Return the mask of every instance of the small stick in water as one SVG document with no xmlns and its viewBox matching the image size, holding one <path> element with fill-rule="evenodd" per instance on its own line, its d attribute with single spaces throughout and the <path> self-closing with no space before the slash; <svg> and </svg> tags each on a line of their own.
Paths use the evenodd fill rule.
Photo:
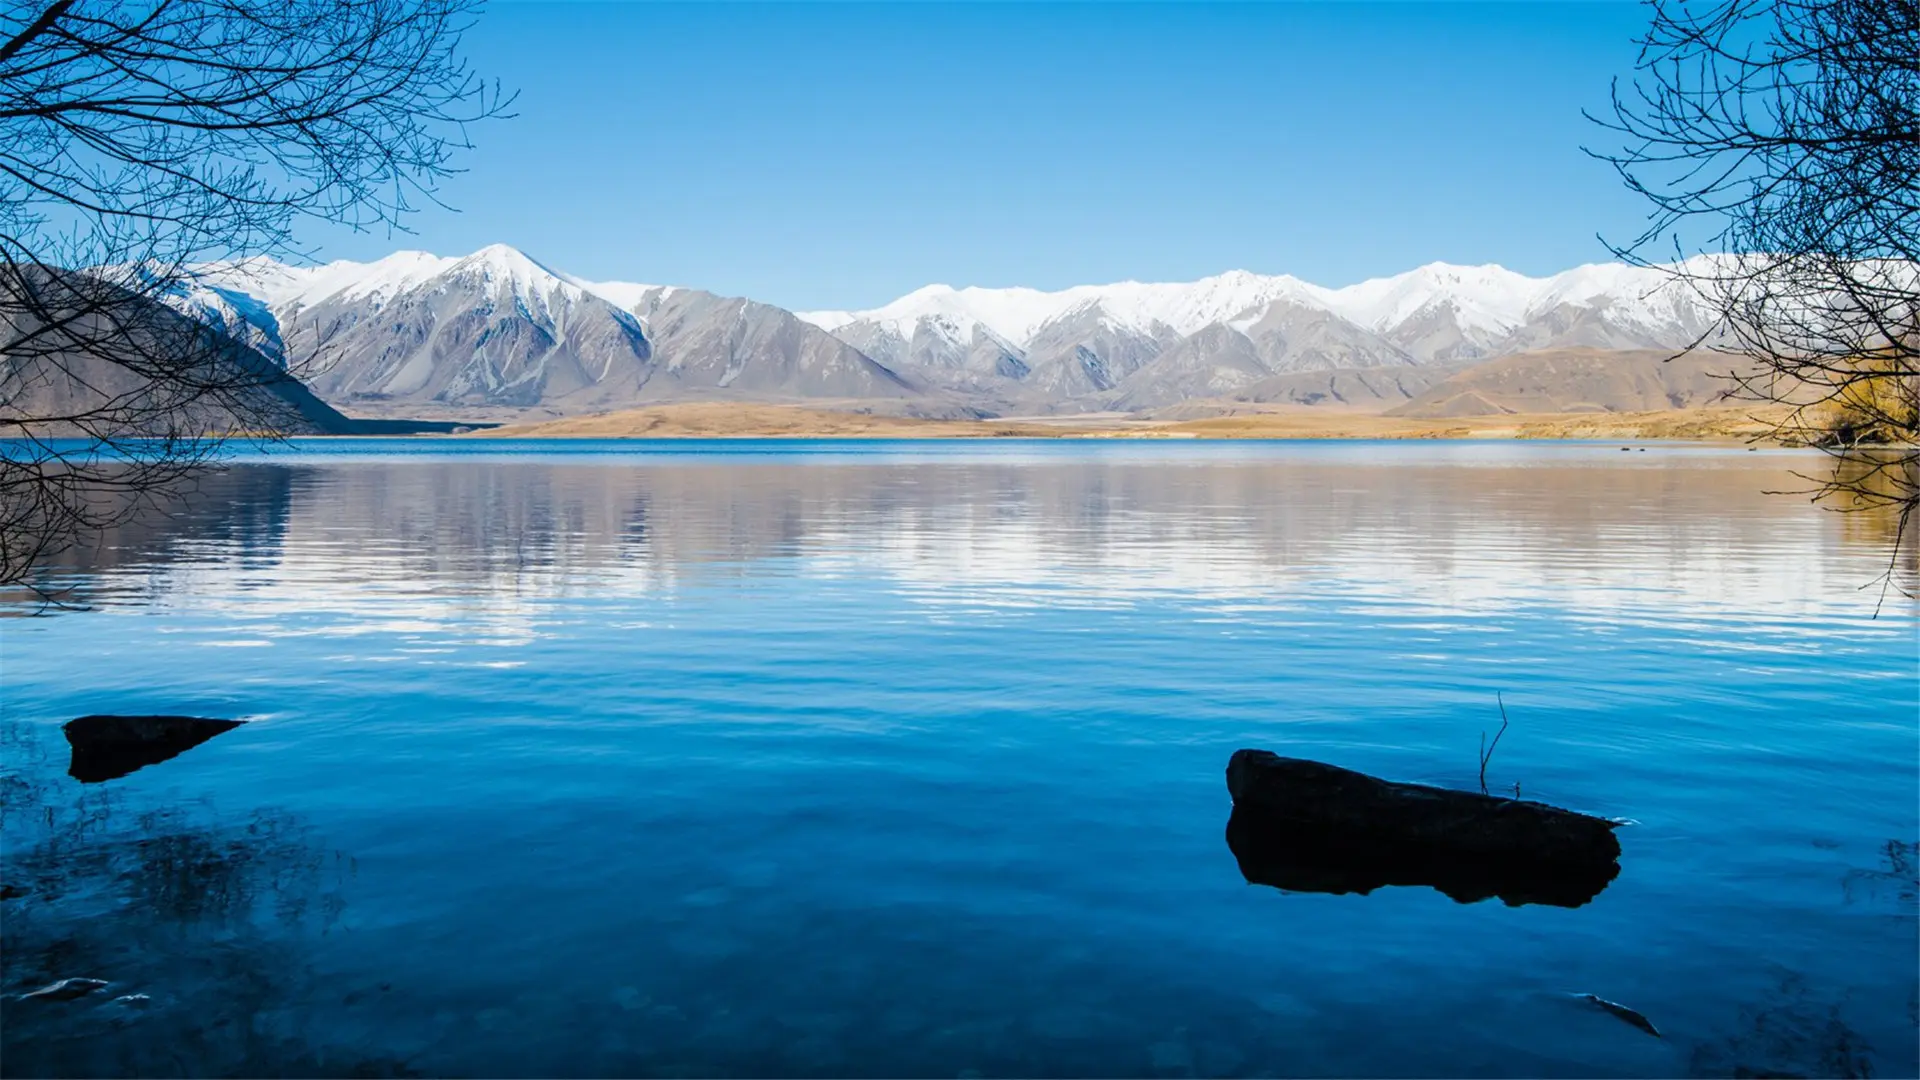
<svg viewBox="0 0 1920 1080">
<path fill-rule="evenodd" d="M 20 1000 L 71 1000 L 84 996 L 109 985 L 107 981 L 90 978 L 67 978 L 22 995 Z"/>
<path fill-rule="evenodd" d="M 1491 747 L 1487 744 L 1485 732 L 1481 731 L 1481 744 L 1479 780 L 1482 794 L 1488 794 L 1486 779 L 1486 769 L 1498 742 L 1508 726 L 1508 722 L 1500 692 L 1496 690 L 1496 698 L 1502 718 L 1502 725 L 1495 735 Z"/>
<path fill-rule="evenodd" d="M 1597 1006 L 1607 1012 L 1657 1038 L 1663 1037 L 1647 1018 L 1640 1012 L 1590 993 L 1578 995 L 1583 999 Z"/>
</svg>

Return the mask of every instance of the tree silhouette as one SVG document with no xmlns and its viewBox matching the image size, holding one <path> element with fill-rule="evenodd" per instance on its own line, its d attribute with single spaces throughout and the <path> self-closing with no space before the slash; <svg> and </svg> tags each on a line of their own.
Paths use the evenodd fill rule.
<svg viewBox="0 0 1920 1080">
<path fill-rule="evenodd" d="M 17 0 L 0 9 L 0 416 L 0 583 L 22 582 L 48 553 L 129 510 L 195 472 L 234 437 L 272 437 L 296 430 L 320 408 L 245 320 L 203 316 L 222 311 L 197 268 L 257 256 L 299 257 L 293 230 L 304 218 L 390 232 L 434 196 L 475 121 L 504 114 L 507 98 L 468 69 L 457 50 L 480 0 L 147 0 L 141 3 Z"/>
<path fill-rule="evenodd" d="M 1753 361 L 1750 373 L 1738 377 L 1740 397 L 1782 405 L 1776 433 L 1788 441 L 1823 446 L 1851 463 L 1813 481 L 1815 496 L 1840 509 L 1896 512 L 1906 537 L 1920 493 L 1920 173 L 1920 0 L 1651 0 L 1652 15 L 1631 85 L 1615 85 L 1610 114 L 1595 121 L 1622 138 L 1620 148 L 1599 153 L 1651 207 L 1647 229 L 1615 253 L 1646 264 L 1658 260 L 1708 302 L 1719 321 L 1704 339 Z"/>
</svg>

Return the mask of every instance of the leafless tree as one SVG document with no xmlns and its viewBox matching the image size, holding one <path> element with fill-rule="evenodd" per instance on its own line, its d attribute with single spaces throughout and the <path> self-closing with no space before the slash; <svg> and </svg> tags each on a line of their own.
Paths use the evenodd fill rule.
<svg viewBox="0 0 1920 1080">
<path fill-rule="evenodd" d="M 1597 121 L 1620 137 L 1620 147 L 1600 153 L 1652 208 L 1645 232 L 1614 250 L 1628 259 L 1664 266 L 1698 292 L 1718 315 L 1712 344 L 1750 359 L 1750 372 L 1739 378 L 1738 395 L 1772 405 L 1782 441 L 1822 446 L 1842 458 L 1830 474 L 1815 479 L 1814 497 L 1836 508 L 1896 516 L 1895 566 L 1920 503 L 1920 150 L 1920 0 L 1650 0 L 1651 23 L 1642 39 L 1637 78 L 1614 88 L 1611 112 Z"/>
<path fill-rule="evenodd" d="M 391 232 L 419 205 L 430 204 L 475 121 L 503 114 L 508 101 L 462 61 L 457 47 L 481 0 L 0 0 L 0 584 L 23 584 L 47 555 L 189 476 L 235 438 L 271 438 L 297 431 L 325 412 L 277 357 L 255 349 L 247 327 L 225 320 L 196 268 L 254 256 L 299 257 L 294 230 L 304 218 Z"/>
</svg>

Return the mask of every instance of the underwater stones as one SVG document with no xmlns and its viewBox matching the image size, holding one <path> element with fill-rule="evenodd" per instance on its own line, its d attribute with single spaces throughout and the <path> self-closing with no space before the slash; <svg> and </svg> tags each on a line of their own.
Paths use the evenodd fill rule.
<svg viewBox="0 0 1920 1080">
<path fill-rule="evenodd" d="M 69 775 L 86 784 L 120 778 L 148 765 L 163 762 L 240 725 L 245 721 L 162 715 L 88 715 L 68 722 L 63 729 L 73 752 Z"/>
<path fill-rule="evenodd" d="M 1587 903 L 1618 875 L 1616 822 L 1530 801 L 1388 781 L 1327 764 L 1243 749 L 1231 756 L 1226 780 L 1235 804 L 1226 837 L 1246 880 L 1290 891 L 1365 894 L 1383 885 L 1426 885 L 1464 904 L 1496 896 L 1511 906 L 1528 903 L 1572 907 Z"/>
</svg>

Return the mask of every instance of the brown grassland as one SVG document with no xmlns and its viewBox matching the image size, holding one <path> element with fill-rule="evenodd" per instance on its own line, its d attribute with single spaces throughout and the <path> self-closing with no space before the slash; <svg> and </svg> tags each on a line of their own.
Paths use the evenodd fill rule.
<svg viewBox="0 0 1920 1080">
<path fill-rule="evenodd" d="M 1355 438 L 1422 439 L 1472 438 L 1686 440 L 1740 443 L 1765 440 L 1777 419 L 1775 407 L 1719 407 L 1649 412 L 1512 414 L 1438 419 L 1385 416 L 1377 413 L 1296 408 L 1253 409 L 1227 416 L 1180 420 L 1144 420 L 1108 415 L 976 420 L 926 420 L 797 406 L 715 402 L 664 405 L 597 415 L 502 426 L 473 434 L 500 437 L 621 438 L 727 438 L 771 437 L 964 438 L 1021 437 L 1093 438 L 1328 439 Z"/>
</svg>

